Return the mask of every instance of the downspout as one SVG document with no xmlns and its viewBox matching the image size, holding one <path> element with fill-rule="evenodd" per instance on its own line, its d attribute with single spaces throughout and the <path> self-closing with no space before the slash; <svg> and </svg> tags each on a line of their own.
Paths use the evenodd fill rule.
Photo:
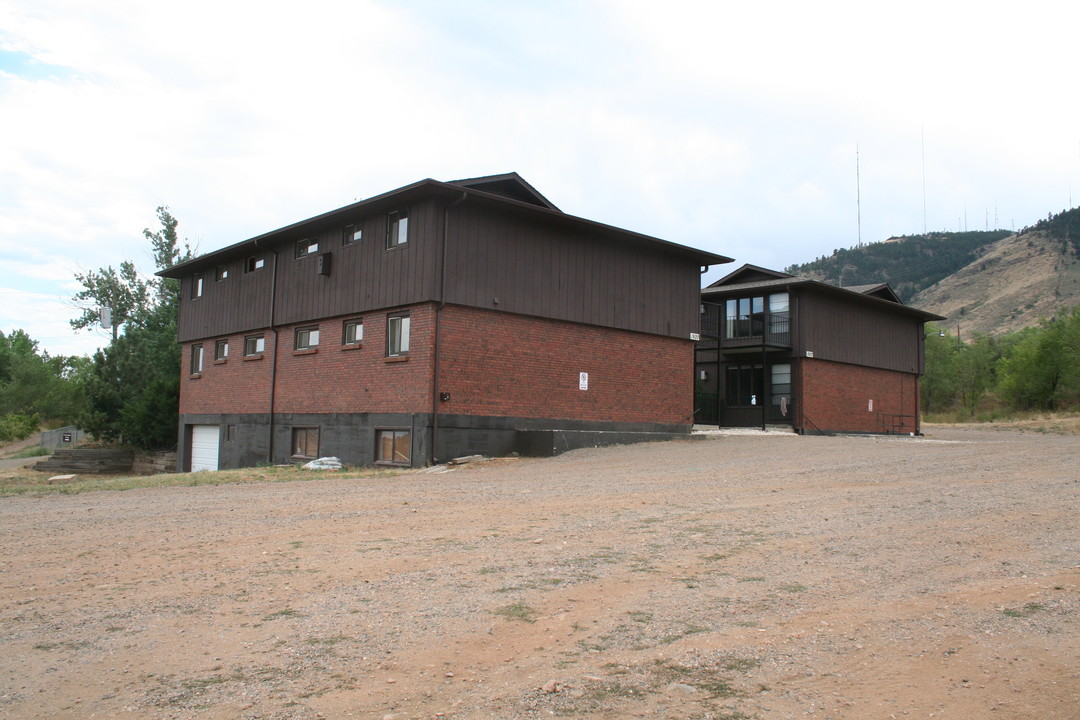
<svg viewBox="0 0 1080 720">
<path fill-rule="evenodd" d="M 450 208 L 466 200 L 468 194 L 463 191 L 462 196 L 444 206 L 444 221 L 441 240 L 440 263 L 436 311 L 435 312 L 433 377 L 432 386 L 433 390 L 432 403 L 432 431 L 430 463 L 434 465 L 438 459 L 437 448 L 439 433 L 439 408 L 441 400 L 441 391 L 439 383 L 440 376 L 441 344 L 441 327 L 440 323 L 441 313 L 445 305 L 445 291 L 449 214 Z"/>
<path fill-rule="evenodd" d="M 273 256 L 270 305 L 269 312 L 269 328 L 273 335 L 273 351 L 270 380 L 269 395 L 268 453 L 267 462 L 272 465 L 274 461 L 274 446 L 275 426 L 274 417 L 276 390 L 276 371 L 278 351 L 278 331 L 275 323 L 276 297 L 276 287 L 278 260 L 278 251 L 268 248 L 267 249 Z M 258 240 L 255 240 L 255 249 L 259 249 Z"/>
</svg>

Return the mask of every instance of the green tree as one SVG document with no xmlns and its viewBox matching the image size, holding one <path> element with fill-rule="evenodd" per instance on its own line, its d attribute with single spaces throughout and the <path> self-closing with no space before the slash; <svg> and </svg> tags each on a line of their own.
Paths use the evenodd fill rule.
<svg viewBox="0 0 1080 720">
<path fill-rule="evenodd" d="M 1001 395 L 1016 409 L 1037 409 L 1054 410 L 1080 403 L 1080 307 L 1076 307 L 1058 319 L 1043 321 L 1038 328 L 1026 332 L 1007 356 L 1002 359 L 999 367 Z"/>
<path fill-rule="evenodd" d="M 114 339 L 107 347 L 95 353 L 86 380 L 86 407 L 79 423 L 95 436 L 108 441 L 121 441 L 147 449 L 167 448 L 175 444 L 179 391 L 180 349 L 177 343 L 176 317 L 179 300 L 179 284 L 174 280 L 127 275 L 122 277 L 120 297 L 137 299 L 135 303 L 113 318 Z M 178 222 L 165 207 L 158 207 L 157 214 L 161 227 L 158 231 L 143 230 L 144 237 L 149 241 L 156 269 L 160 270 L 190 258 L 192 254 L 190 247 L 180 242 L 177 232 Z M 111 296 L 100 295 L 84 281 L 84 302 L 94 301 L 97 307 L 104 306 Z M 72 325 L 93 317 L 93 310 L 87 310 Z M 82 328 L 97 320 L 91 319 Z"/>
<path fill-rule="evenodd" d="M 956 358 L 958 351 L 958 345 L 955 338 L 946 331 L 930 324 L 926 329 L 927 335 L 924 346 L 925 371 L 920 384 L 922 411 L 927 412 L 940 412 L 953 406 L 957 401 L 958 385 L 956 374 Z"/>
<path fill-rule="evenodd" d="M 962 406 L 972 417 L 976 414 L 980 400 L 995 383 L 995 365 L 998 359 L 998 354 L 994 339 L 990 336 L 977 334 L 971 342 L 965 344 L 961 343 L 954 361 L 955 373 L 958 396 Z"/>
<path fill-rule="evenodd" d="M 80 381 L 86 362 L 83 358 L 59 356 L 53 357 L 46 352 L 38 350 L 38 343 L 22 330 L 17 330 L 6 336 L 0 331 L 0 415 L 17 414 L 35 418 L 45 422 L 69 423 L 75 419 L 81 404 Z"/>
</svg>

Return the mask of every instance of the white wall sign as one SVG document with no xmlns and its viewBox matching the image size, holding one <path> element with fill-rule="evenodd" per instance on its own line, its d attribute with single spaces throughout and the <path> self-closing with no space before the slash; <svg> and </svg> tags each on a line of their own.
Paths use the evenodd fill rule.
<svg viewBox="0 0 1080 720">
<path fill-rule="evenodd" d="M 583 391 L 588 390 L 589 376 L 587 372 L 579 372 L 579 389 Z"/>
</svg>

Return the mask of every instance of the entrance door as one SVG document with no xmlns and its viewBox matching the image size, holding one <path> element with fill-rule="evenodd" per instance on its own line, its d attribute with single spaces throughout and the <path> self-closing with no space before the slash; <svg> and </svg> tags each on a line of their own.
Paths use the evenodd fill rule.
<svg viewBox="0 0 1080 720">
<path fill-rule="evenodd" d="M 214 471 L 218 470 L 220 438 L 220 428 L 216 425 L 192 425 L 191 466 L 191 472 L 207 470 Z"/>
<path fill-rule="evenodd" d="M 792 423 L 791 392 L 792 388 L 791 379 L 791 363 L 774 363 L 770 369 L 770 393 L 769 422 Z"/>
</svg>

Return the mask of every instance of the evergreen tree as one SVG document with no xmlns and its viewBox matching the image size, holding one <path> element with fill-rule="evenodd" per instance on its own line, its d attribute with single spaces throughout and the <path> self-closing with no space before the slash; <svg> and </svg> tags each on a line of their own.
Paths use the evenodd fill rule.
<svg viewBox="0 0 1080 720">
<path fill-rule="evenodd" d="M 85 285 L 80 298 L 83 302 L 95 301 L 98 308 L 115 298 L 136 300 L 113 312 L 114 339 L 107 347 L 95 353 L 86 381 L 86 409 L 80 421 L 81 426 L 97 437 L 109 441 L 122 441 L 145 449 L 162 449 L 175 445 L 178 410 L 180 358 L 176 324 L 180 285 L 174 280 L 157 278 L 144 279 L 136 274 L 120 274 L 119 288 L 107 283 L 94 285 L 83 278 L 110 278 L 109 269 L 76 277 Z M 161 270 L 192 257 L 191 248 L 185 243 L 181 245 L 177 232 L 178 221 L 162 206 L 156 212 L 162 228 L 156 231 L 146 229 L 142 232 L 150 244 L 156 269 Z M 96 320 L 93 310 L 88 310 L 71 325 L 84 328 Z M 120 268 L 131 265 L 126 260 Z"/>
</svg>

